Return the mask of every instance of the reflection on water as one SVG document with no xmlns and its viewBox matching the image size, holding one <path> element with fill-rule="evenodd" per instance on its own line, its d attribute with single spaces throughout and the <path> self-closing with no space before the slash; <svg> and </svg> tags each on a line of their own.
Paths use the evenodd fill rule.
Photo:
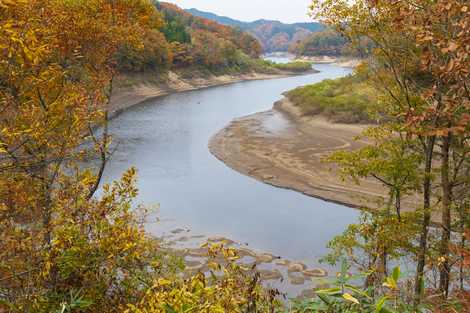
<svg viewBox="0 0 470 313">
<path fill-rule="evenodd" d="M 270 109 L 275 101 L 281 99 L 281 93 L 298 86 L 320 81 L 327 78 L 335 78 L 349 74 L 351 70 L 329 65 L 316 65 L 320 73 L 302 76 L 271 80 L 246 82 L 167 96 L 134 107 L 115 118 L 111 123 L 110 129 L 117 147 L 104 175 L 107 181 L 118 178 L 127 167 L 136 166 L 139 172 L 138 186 L 140 190 L 138 201 L 147 204 L 160 203 L 159 215 L 163 222 L 148 224 L 148 230 L 155 234 L 177 227 L 187 227 L 196 233 L 207 235 L 221 235 L 243 243 L 248 243 L 253 248 L 291 259 L 313 263 L 326 252 L 325 243 L 358 217 L 358 212 L 346 207 L 309 197 L 296 192 L 272 187 L 235 172 L 211 155 L 207 147 L 210 137 L 229 123 L 232 119 Z M 275 117 L 272 124 L 277 128 L 284 123 L 280 116 Z"/>
</svg>

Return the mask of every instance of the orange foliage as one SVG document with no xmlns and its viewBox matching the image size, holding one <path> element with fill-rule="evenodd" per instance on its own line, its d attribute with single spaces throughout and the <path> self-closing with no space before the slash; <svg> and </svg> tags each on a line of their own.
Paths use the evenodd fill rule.
<svg viewBox="0 0 470 313">
<path fill-rule="evenodd" d="M 210 36 L 213 40 L 220 41 L 219 45 L 223 45 L 227 46 L 227 42 L 231 43 L 246 54 L 252 57 L 259 57 L 262 51 L 262 48 L 259 42 L 249 34 L 235 29 L 229 26 L 222 25 L 214 21 L 199 17 L 193 16 L 184 10 L 173 4 L 160 1 L 159 6 L 163 13 L 172 16 L 177 16 L 182 19 L 191 31 L 192 35 L 197 37 Z M 206 57 L 213 57 L 209 55 Z"/>
</svg>

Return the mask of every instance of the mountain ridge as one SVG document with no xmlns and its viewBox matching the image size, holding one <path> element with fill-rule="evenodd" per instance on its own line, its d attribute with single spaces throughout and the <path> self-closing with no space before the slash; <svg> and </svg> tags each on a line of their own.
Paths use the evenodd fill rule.
<svg viewBox="0 0 470 313">
<path fill-rule="evenodd" d="M 242 21 L 225 16 L 221 16 L 214 13 L 203 11 L 193 8 L 185 10 L 190 14 L 215 21 L 221 24 L 240 28 L 241 29 L 250 33 L 258 39 L 266 52 L 287 51 L 291 45 L 304 39 L 312 33 L 323 30 L 324 26 L 320 23 L 314 22 L 285 23 L 276 20 L 260 19 L 250 22 Z"/>
</svg>

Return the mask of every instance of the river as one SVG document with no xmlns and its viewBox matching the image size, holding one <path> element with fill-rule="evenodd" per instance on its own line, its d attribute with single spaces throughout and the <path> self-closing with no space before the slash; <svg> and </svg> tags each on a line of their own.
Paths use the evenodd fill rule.
<svg viewBox="0 0 470 313">
<path fill-rule="evenodd" d="M 252 248 L 309 264 L 317 264 L 318 258 L 327 253 L 326 244 L 334 236 L 342 232 L 348 224 L 357 220 L 359 212 L 350 208 L 303 195 L 297 192 L 273 187 L 243 175 L 229 168 L 209 153 L 208 144 L 211 137 L 235 118 L 271 109 L 274 102 L 280 99 L 283 92 L 299 86 L 347 75 L 352 70 L 328 64 L 315 64 L 320 73 L 270 80 L 252 81 L 175 94 L 145 102 L 129 109 L 113 119 L 110 124 L 115 150 L 106 170 L 104 179 L 108 182 L 119 177 L 124 170 L 133 165 L 138 169 L 139 202 L 147 205 L 160 204 L 158 215 L 161 222 L 148 224 L 147 228 L 150 233 L 160 236 L 177 227 L 189 228 L 193 234 L 223 236 L 248 245 Z M 275 120 L 273 127 L 283 127 L 289 123 L 288 119 Z"/>
</svg>

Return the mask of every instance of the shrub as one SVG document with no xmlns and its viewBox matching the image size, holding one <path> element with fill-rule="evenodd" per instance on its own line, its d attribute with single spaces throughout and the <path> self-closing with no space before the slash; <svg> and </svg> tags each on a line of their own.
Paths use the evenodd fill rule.
<svg viewBox="0 0 470 313">
<path fill-rule="evenodd" d="M 289 99 L 294 105 L 299 107 L 303 115 L 308 116 L 321 114 L 334 122 L 351 123 L 371 123 L 375 121 L 369 116 L 369 109 L 377 100 L 364 78 L 355 75 L 351 75 L 346 77 L 334 80 L 325 80 L 317 84 L 300 87 L 290 91 L 286 94 Z"/>
</svg>

